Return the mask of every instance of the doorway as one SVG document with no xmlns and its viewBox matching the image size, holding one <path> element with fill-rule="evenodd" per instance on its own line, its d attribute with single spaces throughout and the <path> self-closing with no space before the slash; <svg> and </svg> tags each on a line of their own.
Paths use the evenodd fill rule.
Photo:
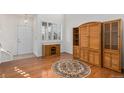
<svg viewBox="0 0 124 93">
<path fill-rule="evenodd" d="M 33 52 L 33 38 L 32 31 L 32 27 L 28 25 L 18 25 L 17 28 L 17 55 L 30 54 Z"/>
</svg>

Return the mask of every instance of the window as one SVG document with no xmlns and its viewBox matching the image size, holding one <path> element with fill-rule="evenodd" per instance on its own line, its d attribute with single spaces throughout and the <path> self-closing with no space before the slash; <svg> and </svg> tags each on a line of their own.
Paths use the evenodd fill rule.
<svg viewBox="0 0 124 93">
<path fill-rule="evenodd" d="M 53 24 L 52 23 L 48 23 L 48 40 L 52 40 L 52 28 Z"/>
<path fill-rule="evenodd" d="M 46 38 L 46 34 L 47 26 L 47 22 L 42 22 L 41 30 L 42 32 L 42 40 L 45 40 Z"/>
<path fill-rule="evenodd" d="M 61 33 L 62 27 L 61 29 L 62 25 L 61 24 L 57 24 L 49 22 L 42 22 L 41 25 L 42 23 L 41 30 L 41 35 L 42 33 L 41 37 L 42 35 L 42 40 L 61 40 Z"/>
</svg>

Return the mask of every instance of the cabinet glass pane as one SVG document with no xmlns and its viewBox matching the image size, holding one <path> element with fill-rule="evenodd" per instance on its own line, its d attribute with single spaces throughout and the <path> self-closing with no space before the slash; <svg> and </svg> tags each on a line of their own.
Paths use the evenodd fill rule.
<svg viewBox="0 0 124 93">
<path fill-rule="evenodd" d="M 105 24 L 104 33 L 104 48 L 106 49 L 110 49 L 110 24 Z"/>
<path fill-rule="evenodd" d="M 117 50 L 118 48 L 118 22 L 114 22 L 113 24 L 112 22 L 112 34 L 111 39 L 112 37 L 111 41 L 112 39 L 111 46 L 112 44 L 111 48 L 114 50 Z"/>
</svg>

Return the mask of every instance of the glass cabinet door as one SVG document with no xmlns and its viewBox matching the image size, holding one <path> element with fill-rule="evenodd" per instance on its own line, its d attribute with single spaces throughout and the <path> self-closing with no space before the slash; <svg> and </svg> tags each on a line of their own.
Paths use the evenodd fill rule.
<svg viewBox="0 0 124 93">
<path fill-rule="evenodd" d="M 108 23 L 109 24 L 105 24 L 104 27 L 104 48 L 106 49 L 110 49 L 110 24 Z"/>
<path fill-rule="evenodd" d="M 111 49 L 114 50 L 118 50 L 118 22 L 113 22 L 112 24 L 111 37 Z"/>
</svg>

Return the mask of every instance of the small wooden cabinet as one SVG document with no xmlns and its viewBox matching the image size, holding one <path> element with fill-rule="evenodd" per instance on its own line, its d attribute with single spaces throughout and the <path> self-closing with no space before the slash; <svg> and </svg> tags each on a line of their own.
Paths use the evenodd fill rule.
<svg viewBox="0 0 124 93">
<path fill-rule="evenodd" d="M 103 58 L 103 66 L 107 68 L 111 68 L 111 54 L 109 53 L 104 53 Z"/>
<path fill-rule="evenodd" d="M 112 68 L 112 69 L 116 71 L 120 71 L 121 69 L 120 64 L 121 66 L 120 61 L 119 54 L 112 54 L 111 56 Z"/>
<path fill-rule="evenodd" d="M 88 50 L 89 49 L 84 48 L 86 49 L 82 48 L 84 49 L 80 49 L 80 59 L 86 62 L 88 61 L 88 56 L 89 58 L 88 53 L 89 55 Z"/>
<path fill-rule="evenodd" d="M 100 53 L 96 51 L 97 52 L 93 51 L 89 51 L 89 63 L 93 64 L 97 66 L 100 66 L 101 65 L 100 60 L 101 57 Z"/>
<path fill-rule="evenodd" d="M 75 58 L 79 58 L 79 46 L 74 46 L 73 49 L 73 57 Z"/>
<path fill-rule="evenodd" d="M 60 53 L 60 44 L 50 44 L 48 45 L 42 45 L 42 54 L 45 58 L 47 56 L 58 55 L 59 57 Z"/>
<path fill-rule="evenodd" d="M 105 67 L 116 71 L 121 72 L 121 38 L 122 40 L 121 31 L 121 21 L 120 19 L 118 20 L 108 21 L 103 23 L 103 67 Z"/>
<path fill-rule="evenodd" d="M 121 71 L 121 67 L 120 64 L 121 66 L 120 61 L 119 54 L 111 53 L 104 53 L 103 58 L 103 66 L 110 69 L 117 71 L 121 72 L 119 71 Z"/>
</svg>

